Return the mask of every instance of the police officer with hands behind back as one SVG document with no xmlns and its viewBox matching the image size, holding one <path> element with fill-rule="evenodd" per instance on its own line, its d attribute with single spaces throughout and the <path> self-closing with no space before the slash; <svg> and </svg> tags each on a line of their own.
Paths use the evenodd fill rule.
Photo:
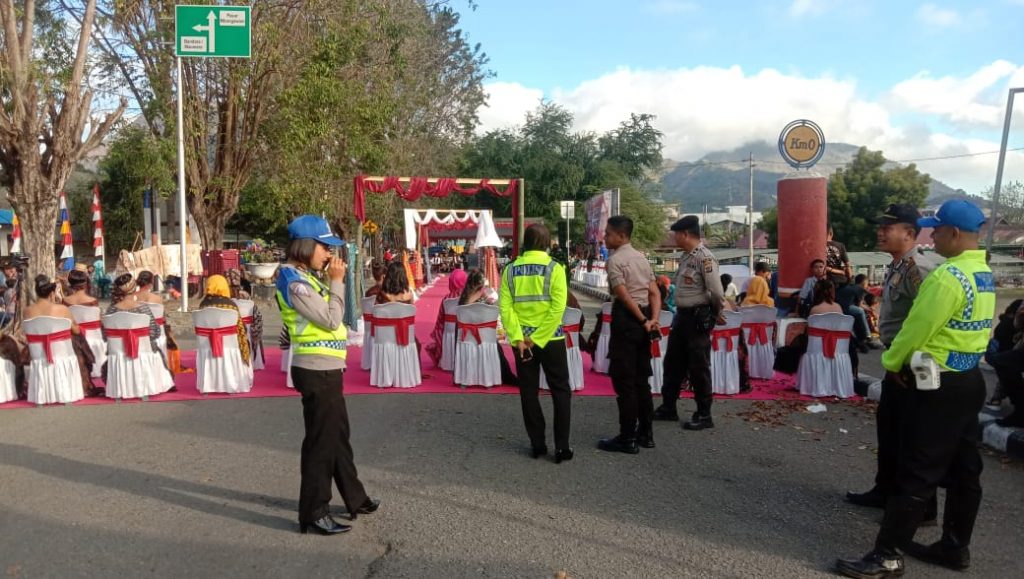
<svg viewBox="0 0 1024 579">
<path fill-rule="evenodd" d="M 683 428 L 689 430 L 703 430 L 714 426 L 711 416 L 711 408 L 713 398 L 710 369 L 710 335 L 721 313 L 724 297 L 717 260 L 702 242 L 699 219 L 695 216 L 685 216 L 671 226 L 677 246 L 684 251 L 676 276 L 676 313 L 668 340 L 667 352 L 664 358 L 664 381 L 662 389 L 662 404 L 654 413 L 655 420 L 679 420 L 676 408 L 682 381 L 688 377 L 694 392 L 697 409 L 689 421 L 683 422 Z"/>
<path fill-rule="evenodd" d="M 554 421 L 555 459 L 556 463 L 573 459 L 573 451 L 569 445 L 571 413 L 571 395 L 565 340 L 562 323 L 568 292 L 564 268 L 547 254 L 551 244 L 550 232 L 542 225 L 535 224 L 525 229 L 521 256 L 503 270 L 499 299 L 501 318 L 516 359 L 521 402 L 525 425 L 531 444 L 531 457 L 536 458 L 547 454 L 544 416 L 539 401 L 540 371 L 543 367 L 553 402 L 555 414 Z"/>
<path fill-rule="evenodd" d="M 351 518 L 376 511 L 381 501 L 369 498 L 358 476 L 349 439 L 350 427 L 343 391 L 343 375 L 345 370 L 347 330 L 343 323 L 345 262 L 331 254 L 331 249 L 345 244 L 333 234 L 326 220 L 314 215 L 304 215 L 293 220 L 288 227 L 290 241 L 287 250 L 288 263 L 281 268 L 276 285 L 276 295 L 291 342 L 292 360 L 290 370 L 295 389 L 301 394 L 305 432 L 301 450 L 301 480 L 299 504 L 300 532 L 311 530 L 328 536 L 349 531 L 351 526 L 337 523 L 329 513 L 332 477 L 336 483 Z M 327 287 L 314 275 L 323 270 L 331 281 Z"/>
<path fill-rule="evenodd" d="M 948 200 L 933 217 L 920 219 L 918 225 L 932 228 L 936 251 L 948 259 L 925 279 L 903 325 L 882 358 L 886 380 L 906 390 L 908 411 L 903 417 L 900 447 L 900 471 L 897 477 L 896 494 L 889 497 L 874 549 L 860 559 L 839 559 L 835 569 L 850 577 L 894 577 L 904 575 L 904 562 L 899 550 L 921 559 L 952 569 L 965 570 L 970 564 L 969 546 L 982 494 L 980 479 L 982 463 L 978 448 L 978 414 L 986 398 L 986 386 L 978 364 L 986 350 L 995 312 L 995 284 L 983 250 L 978 250 L 978 237 L 985 218 L 979 209 L 965 200 Z M 941 540 L 927 547 L 911 542 L 940 481 L 947 488 Z M 912 363 L 925 369 L 909 370 Z M 930 355 L 932 362 L 918 359 Z"/>
<path fill-rule="evenodd" d="M 608 284 L 614 298 L 611 314 L 611 333 L 608 355 L 610 363 L 609 371 L 616 394 L 619 414 L 620 432 L 618 436 L 600 440 L 599 445 L 600 450 L 637 454 L 640 446 L 651 449 L 655 446 L 652 427 L 653 402 L 649 380 L 651 373 L 651 335 L 659 339 L 658 315 L 661 308 L 660 291 L 647 258 L 630 244 L 634 221 L 627 216 L 614 216 L 608 219 L 605 235 L 606 246 L 614 252 L 607 261 Z"/>
<path fill-rule="evenodd" d="M 925 277 L 935 268 L 934 262 L 917 251 L 917 237 L 921 229 L 917 222 L 922 216 L 912 204 L 892 204 L 880 215 L 871 221 L 877 225 L 877 248 L 888 253 L 893 257 L 883 282 L 879 321 L 880 340 L 886 348 L 890 347 L 907 318 Z M 895 382 L 883 379 L 881 395 L 876 415 L 877 445 L 877 471 L 874 488 L 862 493 L 847 492 L 846 500 L 856 505 L 884 509 L 889 497 L 894 495 L 900 466 L 901 429 L 908 411 L 906 407 L 910 391 Z M 933 496 L 921 526 L 934 525 L 937 511 L 936 502 Z"/>
</svg>

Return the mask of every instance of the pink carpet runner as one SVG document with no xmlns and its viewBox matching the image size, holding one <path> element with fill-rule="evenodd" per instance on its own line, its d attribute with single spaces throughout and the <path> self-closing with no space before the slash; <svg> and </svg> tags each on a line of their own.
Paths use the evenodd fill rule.
<svg viewBox="0 0 1024 579">
<path fill-rule="evenodd" d="M 423 372 L 423 383 L 415 388 L 379 388 L 369 385 L 369 371 L 360 370 L 360 360 L 363 353 L 360 347 L 350 347 L 348 351 L 348 368 L 344 380 L 344 390 L 347 395 L 378 394 L 466 393 L 483 394 L 518 394 L 518 388 L 507 386 L 488 388 L 477 387 L 461 388 L 453 384 L 452 373 L 435 368 L 424 352 L 421 361 Z M 254 386 L 250 392 L 241 394 L 219 394 L 201 395 L 197 390 L 195 373 L 179 374 L 174 378 L 178 391 L 150 397 L 149 402 L 297 396 L 297 392 L 287 387 L 286 376 L 280 369 L 281 351 L 277 348 L 266 348 L 266 368 L 256 372 Z M 442 279 L 423 294 L 417 303 L 416 333 L 424 348 L 428 344 L 442 300 L 447 296 L 447 283 Z M 715 396 L 720 399 L 763 400 L 790 399 L 813 400 L 802 396 L 794 389 L 793 379 L 787 375 L 777 374 L 772 380 L 752 379 L 752 392 L 733 396 Z M 575 394 L 581 396 L 615 396 L 609 376 L 589 371 L 591 361 L 589 355 L 584 352 L 585 388 Z M 116 403 L 110 398 L 87 398 L 72 405 L 80 406 Z M 182 364 L 188 367 L 195 367 L 195 351 L 184 351 L 182 355 Z M 25 400 L 0 404 L 0 409 L 35 407 Z M 584 332 L 589 333 L 595 321 L 589 318 Z M 126 400 L 122 403 L 142 402 L 139 400 Z M 692 393 L 684 392 L 683 397 L 692 397 Z M 505 355 L 512 360 L 508 347 Z"/>
</svg>

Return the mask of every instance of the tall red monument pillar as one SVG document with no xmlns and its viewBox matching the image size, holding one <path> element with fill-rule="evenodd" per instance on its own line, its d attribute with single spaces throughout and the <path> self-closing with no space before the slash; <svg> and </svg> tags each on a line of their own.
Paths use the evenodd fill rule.
<svg viewBox="0 0 1024 579">
<path fill-rule="evenodd" d="M 785 296 L 798 292 L 804 281 L 810 274 L 809 265 L 814 259 L 825 259 L 827 234 L 827 180 L 823 177 L 811 174 L 806 175 L 794 174 L 780 180 L 777 185 L 779 289 L 780 295 Z"/>
</svg>

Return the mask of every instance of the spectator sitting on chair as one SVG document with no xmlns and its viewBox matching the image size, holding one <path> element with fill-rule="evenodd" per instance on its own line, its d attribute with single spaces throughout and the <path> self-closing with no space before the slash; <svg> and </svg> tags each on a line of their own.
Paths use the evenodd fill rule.
<svg viewBox="0 0 1024 579">
<path fill-rule="evenodd" d="M 880 341 L 872 340 L 866 313 L 862 306 L 863 299 L 868 294 L 867 287 L 867 275 L 859 274 L 854 278 L 854 283 L 844 285 L 837 290 L 836 300 L 843 309 L 844 313 L 854 318 L 854 335 L 858 343 L 858 348 L 862 353 L 866 353 L 869 347 L 879 349 L 883 347 Z"/>
<path fill-rule="evenodd" d="M 734 309 L 738 304 L 739 291 L 730 274 L 725 273 L 720 275 L 722 286 L 724 289 L 724 295 L 725 301 L 732 307 L 729 309 Z"/>
<path fill-rule="evenodd" d="M 234 311 L 238 316 L 236 325 L 238 342 L 243 363 L 249 366 L 251 357 L 247 333 L 237 305 L 230 297 L 230 289 L 227 279 L 221 275 L 214 275 L 207 278 L 206 294 L 200 303 L 200 308 L 212 307 Z"/>
<path fill-rule="evenodd" d="M 774 307 L 775 303 L 770 296 L 770 290 L 767 279 L 771 276 L 771 270 L 767 263 L 763 262 L 756 262 L 754 268 L 754 276 L 750 279 L 745 298 L 742 303 L 743 306 L 762 305 Z"/>
<path fill-rule="evenodd" d="M 806 278 L 800 290 L 795 311 L 791 316 L 796 317 L 807 317 L 813 305 L 817 303 L 815 299 L 815 290 L 817 282 L 821 280 L 827 279 L 824 259 L 816 259 L 811 262 L 810 267 L 811 276 Z"/>
<path fill-rule="evenodd" d="M 986 361 L 992 366 L 996 356 L 1014 349 L 1018 332 L 1014 322 L 1017 313 L 1024 303 L 1024 299 L 1018 299 L 1013 301 L 999 317 L 987 350 L 985 356 Z M 1003 399 L 1006 395 L 1006 390 L 1000 379 L 997 384 L 992 396 L 987 405 L 996 409 L 1002 406 Z"/>
<path fill-rule="evenodd" d="M 89 306 L 98 306 L 98 300 L 89 294 L 90 280 L 88 273 L 76 270 L 68 273 L 68 283 L 69 291 L 63 298 L 63 303 L 68 306 L 74 305 Z"/>
<path fill-rule="evenodd" d="M 364 297 L 370 297 L 378 295 L 380 293 L 384 278 L 388 270 L 388 266 L 386 262 L 380 259 L 376 258 L 371 261 L 370 269 L 373 280 L 374 279 L 375 285 L 367 289 L 364 294 Z"/>
</svg>

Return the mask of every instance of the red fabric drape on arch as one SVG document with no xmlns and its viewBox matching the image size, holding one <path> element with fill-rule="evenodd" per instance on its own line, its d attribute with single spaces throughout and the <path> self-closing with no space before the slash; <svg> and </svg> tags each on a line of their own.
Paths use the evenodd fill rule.
<svg viewBox="0 0 1024 579">
<path fill-rule="evenodd" d="M 477 186 L 461 187 L 455 178 L 441 178 L 432 183 L 426 177 L 414 177 L 409 180 L 408 187 L 403 186 L 400 178 L 393 176 L 386 177 L 381 182 L 367 180 L 366 176 L 361 175 L 354 178 L 354 212 L 357 219 L 361 222 L 365 220 L 365 191 L 384 193 L 393 190 L 403 199 L 407 201 L 415 201 L 424 195 L 432 197 L 446 197 L 455 192 L 465 195 L 475 195 L 481 191 L 485 191 L 498 196 L 505 197 L 513 195 L 517 190 L 517 181 L 513 180 L 501 191 L 487 179 L 482 179 Z"/>
</svg>

